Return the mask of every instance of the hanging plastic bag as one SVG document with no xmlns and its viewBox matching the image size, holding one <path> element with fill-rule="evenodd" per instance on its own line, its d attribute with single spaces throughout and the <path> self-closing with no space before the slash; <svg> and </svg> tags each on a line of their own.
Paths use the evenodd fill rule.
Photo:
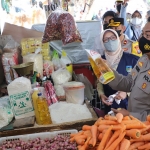
<svg viewBox="0 0 150 150">
<path fill-rule="evenodd" d="M 77 31 L 77 27 L 74 19 L 72 15 L 66 11 L 64 11 L 60 14 L 58 22 L 58 28 L 61 34 L 62 41 L 64 45 L 74 42 L 82 42 L 81 36 L 78 30 Z"/>
<path fill-rule="evenodd" d="M 55 71 L 61 68 L 62 68 L 61 62 L 59 58 L 59 56 L 56 50 L 53 52 L 53 56 L 52 60 L 54 67 L 54 69 Z"/>
<path fill-rule="evenodd" d="M 72 15 L 66 11 L 62 10 L 61 8 L 57 8 L 54 12 L 51 13 L 47 20 L 45 28 L 44 33 L 42 40 L 42 43 L 45 43 L 51 41 L 58 40 L 62 40 L 63 44 L 65 45 L 69 43 L 76 42 L 82 42 L 81 36 L 78 30 L 77 29 L 75 21 Z"/>
<path fill-rule="evenodd" d="M 57 9 L 50 14 L 47 20 L 45 28 L 44 33 L 42 40 L 42 43 L 46 43 L 50 41 L 59 40 L 61 40 L 61 34 L 58 30 L 58 19 L 60 15 L 62 12 L 63 11 L 59 8 Z"/>
</svg>

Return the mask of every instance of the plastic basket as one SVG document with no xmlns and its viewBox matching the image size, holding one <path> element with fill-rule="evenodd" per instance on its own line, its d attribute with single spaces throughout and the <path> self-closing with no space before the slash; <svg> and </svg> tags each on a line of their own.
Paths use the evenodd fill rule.
<svg viewBox="0 0 150 150">
<path fill-rule="evenodd" d="M 78 131 L 74 129 L 72 130 L 64 130 L 60 131 L 48 132 L 44 132 L 32 134 L 20 135 L 16 136 L 4 137 L 0 138 L 0 146 L 3 142 L 7 141 L 20 140 L 21 140 L 26 142 L 30 140 L 32 140 L 39 137 L 39 138 L 44 139 L 48 138 L 50 139 L 56 137 L 58 135 L 69 135 L 73 133 L 77 133 Z"/>
</svg>

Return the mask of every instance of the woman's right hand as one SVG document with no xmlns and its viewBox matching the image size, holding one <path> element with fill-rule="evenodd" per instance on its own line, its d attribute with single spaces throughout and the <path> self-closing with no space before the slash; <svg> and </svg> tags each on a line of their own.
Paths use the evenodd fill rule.
<svg viewBox="0 0 150 150">
<path fill-rule="evenodd" d="M 103 103 L 109 106 L 113 104 L 109 102 L 107 102 L 108 98 L 109 97 L 107 97 L 103 94 L 101 94 L 100 97 Z"/>
</svg>

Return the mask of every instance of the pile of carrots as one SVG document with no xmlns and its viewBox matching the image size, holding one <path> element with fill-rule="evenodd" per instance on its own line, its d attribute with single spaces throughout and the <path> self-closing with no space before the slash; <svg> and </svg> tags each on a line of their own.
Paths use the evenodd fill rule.
<svg viewBox="0 0 150 150">
<path fill-rule="evenodd" d="M 121 113 L 117 113 L 116 116 L 113 116 L 107 115 L 103 118 L 101 117 L 96 121 L 94 125 L 91 126 L 85 125 L 82 127 L 82 131 L 70 135 L 70 142 L 71 142 L 75 141 L 77 144 L 78 150 L 150 150 L 150 115 L 147 116 L 147 120 L 146 122 L 142 122 L 136 118 L 132 116 L 128 116 L 124 117 Z"/>
</svg>

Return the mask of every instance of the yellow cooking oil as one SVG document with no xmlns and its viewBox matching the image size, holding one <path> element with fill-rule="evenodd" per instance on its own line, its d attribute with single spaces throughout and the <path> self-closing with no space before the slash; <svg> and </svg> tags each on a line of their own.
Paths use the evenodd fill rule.
<svg viewBox="0 0 150 150">
<path fill-rule="evenodd" d="M 106 84 L 112 81 L 115 77 L 113 72 L 104 61 L 100 58 L 98 58 L 94 60 L 90 57 L 89 56 L 89 60 L 94 72 L 94 73 L 98 79 L 102 84 Z"/>
<path fill-rule="evenodd" d="M 41 93 L 39 93 L 38 88 L 34 88 L 34 91 L 32 95 L 33 104 L 35 113 L 36 121 L 37 124 L 42 125 L 47 125 L 52 123 L 50 115 L 48 106 L 47 102 L 45 98 L 43 98 Z"/>
<path fill-rule="evenodd" d="M 47 102 L 45 98 L 43 98 L 41 93 L 38 93 L 37 105 L 37 109 L 39 114 L 40 125 L 47 125 L 52 123 L 50 115 L 48 106 Z"/>
</svg>

